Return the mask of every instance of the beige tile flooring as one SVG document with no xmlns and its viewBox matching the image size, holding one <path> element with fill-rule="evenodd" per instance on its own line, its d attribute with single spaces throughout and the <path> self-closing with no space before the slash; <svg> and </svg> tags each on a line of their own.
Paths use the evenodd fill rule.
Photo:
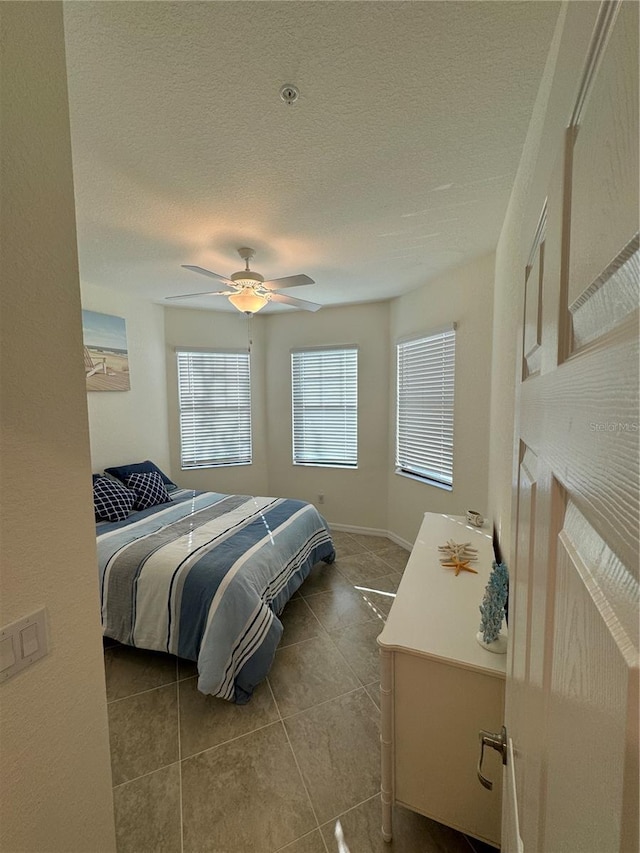
<svg viewBox="0 0 640 853">
<path fill-rule="evenodd" d="M 389 610 L 409 554 L 386 538 L 334 532 L 338 558 L 332 566 L 318 564 L 282 614 L 284 634 L 268 679 L 258 687 L 250 703 L 240 707 L 197 692 L 195 665 L 166 655 L 114 645 L 104 649 L 118 853 L 214 851 L 220 853 L 329 853 L 340 850 L 335 832 L 338 825 L 350 853 L 465 853 L 493 850 L 448 828 L 406 810 L 397 809 L 394 816 L 394 841 L 386 845 L 380 836 L 378 662 L 376 639 Z"/>
</svg>

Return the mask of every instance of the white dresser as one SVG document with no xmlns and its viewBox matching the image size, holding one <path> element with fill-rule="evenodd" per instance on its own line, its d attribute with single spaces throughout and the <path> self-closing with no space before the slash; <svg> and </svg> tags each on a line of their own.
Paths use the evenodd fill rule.
<svg viewBox="0 0 640 853">
<path fill-rule="evenodd" d="M 498 752 L 486 749 L 482 774 L 494 782 L 492 792 L 482 787 L 477 777 L 480 729 L 499 732 L 503 722 L 506 655 L 493 654 L 475 641 L 480 621 L 479 609 L 494 558 L 489 528 L 472 528 L 463 517 L 426 513 L 387 621 L 378 641 L 381 653 L 382 773 L 383 836 L 389 841 L 392 835 L 391 810 L 395 802 L 492 844 L 499 846 L 502 766 Z M 458 574 L 440 565 L 438 547 L 451 539 L 458 543 L 469 542 L 478 550 L 478 559 L 471 563 L 478 575 L 462 571 Z"/>
</svg>

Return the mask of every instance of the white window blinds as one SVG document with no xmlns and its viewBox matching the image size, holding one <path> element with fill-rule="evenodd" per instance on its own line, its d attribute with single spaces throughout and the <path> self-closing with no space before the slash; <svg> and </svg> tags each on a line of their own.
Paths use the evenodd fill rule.
<svg viewBox="0 0 640 853">
<path fill-rule="evenodd" d="M 250 464 L 252 455 L 250 375 L 249 352 L 179 351 L 177 356 L 181 451 L 181 469 L 228 465 Z"/>
<path fill-rule="evenodd" d="M 292 366 L 293 463 L 300 464 L 357 467 L 357 347 L 293 351 L 291 355 Z"/>
<path fill-rule="evenodd" d="M 453 482 L 453 441 L 455 354 L 455 327 L 435 334 L 397 344 L 397 413 L 396 436 L 396 466 L 398 472 L 407 473 L 450 488 Z"/>
</svg>

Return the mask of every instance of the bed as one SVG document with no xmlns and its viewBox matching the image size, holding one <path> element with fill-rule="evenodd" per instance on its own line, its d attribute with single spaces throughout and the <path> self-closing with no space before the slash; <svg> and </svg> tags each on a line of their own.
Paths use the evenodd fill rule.
<svg viewBox="0 0 640 853">
<path fill-rule="evenodd" d="M 129 513 L 123 520 L 97 522 L 97 544 L 104 636 L 132 646 L 161 651 L 198 662 L 198 690 L 240 704 L 248 702 L 254 689 L 267 675 L 284 628 L 278 615 L 318 561 L 333 562 L 335 553 L 328 526 L 312 504 L 296 500 L 175 489 L 164 503 Z"/>
</svg>

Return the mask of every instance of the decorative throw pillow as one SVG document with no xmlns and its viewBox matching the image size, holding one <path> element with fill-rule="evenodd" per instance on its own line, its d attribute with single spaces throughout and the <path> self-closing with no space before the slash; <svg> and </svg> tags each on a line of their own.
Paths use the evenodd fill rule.
<svg viewBox="0 0 640 853">
<path fill-rule="evenodd" d="M 121 484 L 105 477 L 98 477 L 93 484 L 93 495 L 95 516 L 99 519 L 114 522 L 126 519 L 132 510 L 136 499 L 136 494 Z"/>
<path fill-rule="evenodd" d="M 171 481 L 152 461 L 148 460 L 138 463 L 132 463 L 120 466 L 106 468 L 104 473 L 108 474 L 126 484 L 128 477 L 134 473 L 146 473 L 157 472 L 161 477 L 167 491 L 171 491 L 177 488 L 176 484 Z"/>
<path fill-rule="evenodd" d="M 135 493 L 136 499 L 134 508 L 137 510 L 142 510 L 156 505 L 163 504 L 171 500 L 160 473 L 154 472 L 146 473 L 133 473 L 128 476 L 126 480 L 126 486 Z"/>
</svg>

